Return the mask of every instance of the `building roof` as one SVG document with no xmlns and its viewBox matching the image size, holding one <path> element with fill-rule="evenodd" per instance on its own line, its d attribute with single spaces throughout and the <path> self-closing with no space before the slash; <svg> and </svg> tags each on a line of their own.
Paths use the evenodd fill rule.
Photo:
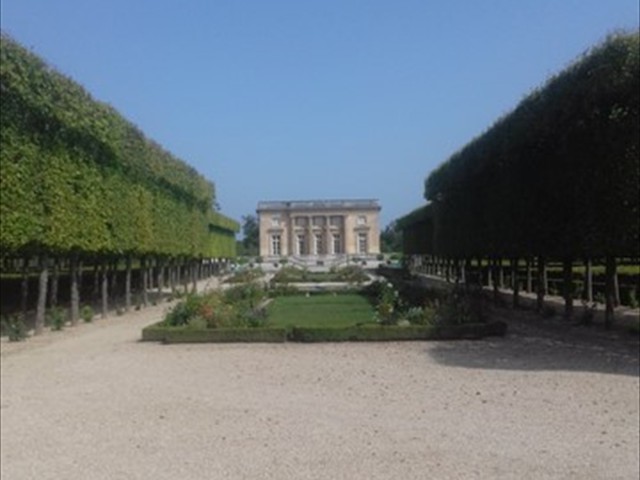
<svg viewBox="0 0 640 480">
<path fill-rule="evenodd" d="M 305 200 L 283 201 L 262 201 L 258 203 L 257 211 L 288 210 L 316 210 L 339 209 L 357 209 L 380 210 L 381 208 L 377 199 L 341 199 L 339 200 Z"/>
</svg>

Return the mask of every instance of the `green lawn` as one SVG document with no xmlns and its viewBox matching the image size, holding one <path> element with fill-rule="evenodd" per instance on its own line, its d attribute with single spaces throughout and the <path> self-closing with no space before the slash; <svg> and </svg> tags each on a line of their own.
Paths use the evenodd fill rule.
<svg viewBox="0 0 640 480">
<path fill-rule="evenodd" d="M 289 327 L 293 326 L 306 327 L 340 327 L 353 326 L 360 323 L 372 323 L 374 312 L 373 308 L 366 298 L 357 294 L 323 294 L 306 296 L 302 295 L 277 297 L 269 304 L 269 325 L 275 326 Z"/>
</svg>

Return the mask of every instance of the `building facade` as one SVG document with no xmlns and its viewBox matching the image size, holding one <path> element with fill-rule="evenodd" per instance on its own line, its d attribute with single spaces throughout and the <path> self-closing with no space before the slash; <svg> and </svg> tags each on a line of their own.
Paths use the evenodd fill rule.
<svg viewBox="0 0 640 480">
<path fill-rule="evenodd" d="M 381 208 L 377 200 L 314 200 L 312 201 L 275 201 L 259 202 L 257 209 L 260 235 L 259 255 L 267 258 L 282 257 L 323 257 L 357 255 L 364 257 L 380 254 L 379 212 Z"/>
</svg>

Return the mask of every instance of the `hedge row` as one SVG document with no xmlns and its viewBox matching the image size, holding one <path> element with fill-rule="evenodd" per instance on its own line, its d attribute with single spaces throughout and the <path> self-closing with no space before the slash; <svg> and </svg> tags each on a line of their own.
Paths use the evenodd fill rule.
<svg viewBox="0 0 640 480">
<path fill-rule="evenodd" d="M 237 223 L 212 210 L 214 202 L 214 186 L 191 167 L 174 157 L 146 137 L 112 108 L 96 101 L 79 85 L 53 70 L 4 34 L 1 41 L 0 86 L 2 93 L 0 133 L 0 214 L 2 219 L 0 246 L 4 255 L 26 255 L 44 252 L 59 254 L 70 252 L 117 255 L 127 254 L 196 257 L 233 256 L 235 247 L 234 234 L 238 229 Z"/>
<path fill-rule="evenodd" d="M 222 263 L 213 264 L 205 259 L 235 256 L 235 234 L 240 228 L 236 222 L 213 210 L 215 202 L 214 185 L 195 170 L 143 135 L 140 130 L 107 105 L 96 101 L 78 84 L 48 66 L 40 59 L 3 34 L 0 40 L 0 88 L 1 94 L 0 123 L 0 251 L 3 258 L 22 258 L 22 314 L 26 319 L 28 310 L 28 276 L 32 258 L 38 257 L 39 280 L 35 327 L 36 334 L 43 330 L 48 286 L 52 292 L 50 306 L 56 305 L 58 265 L 69 264 L 71 323 L 77 323 L 80 302 L 78 280 L 83 265 L 92 264 L 100 266 L 102 315 L 107 316 L 110 284 L 118 262 L 126 261 L 125 310 L 131 307 L 132 264 L 140 264 L 140 288 L 145 306 L 152 264 L 161 289 L 165 270 L 173 287 L 177 277 L 196 283 L 197 279 L 217 271 Z M 49 281 L 48 269 L 53 263 L 54 274 Z"/>
<path fill-rule="evenodd" d="M 613 35 L 522 100 L 516 108 L 453 155 L 426 178 L 424 194 L 428 204 L 400 219 L 406 254 L 428 255 L 430 263 L 446 265 L 445 272 L 461 278 L 471 259 L 490 259 L 492 276 L 500 275 L 503 259 L 508 258 L 514 271 L 518 270 L 518 259 L 526 259 L 528 265 L 536 263 L 538 309 L 542 310 L 545 291 L 545 263 L 552 258 L 563 262 L 565 316 L 571 317 L 573 297 L 572 268 L 574 260 L 581 259 L 588 263 L 587 272 L 598 260 L 606 264 L 606 326 L 611 325 L 616 294 L 616 258 L 631 258 L 636 265 L 640 254 L 640 38 L 636 33 Z M 518 300 L 518 282 L 514 282 L 514 305 Z"/>
<path fill-rule="evenodd" d="M 186 327 L 169 327 L 157 324 L 144 328 L 142 334 L 142 341 L 160 341 L 166 343 L 188 343 L 209 342 L 213 343 L 230 342 L 283 342 L 287 340 L 297 342 L 385 341 L 476 339 L 491 336 L 504 336 L 506 332 L 506 324 L 501 321 L 487 324 L 473 324 L 445 326 L 386 326 L 372 325 L 348 327 L 295 327 L 287 334 L 287 329 L 274 327 L 254 328 L 197 329 Z"/>
<path fill-rule="evenodd" d="M 433 222 L 432 237 L 434 252 L 439 255 L 458 258 L 488 256 L 509 258 L 541 255 L 554 258 L 621 257 L 639 257 L 639 177 L 640 169 L 639 131 L 640 89 L 639 36 L 635 33 L 612 36 L 530 94 L 510 113 L 500 119 L 483 134 L 469 143 L 428 176 L 425 183 L 425 197 L 431 204 Z"/>
<path fill-rule="evenodd" d="M 209 329 L 198 329 L 186 327 L 171 327 L 159 324 L 155 324 L 143 329 L 142 336 L 142 341 L 160 341 L 166 343 L 242 343 L 246 342 L 263 343 L 281 343 L 286 341 L 288 331 L 284 328 L 271 327 L 253 328 L 231 328 Z"/>
</svg>

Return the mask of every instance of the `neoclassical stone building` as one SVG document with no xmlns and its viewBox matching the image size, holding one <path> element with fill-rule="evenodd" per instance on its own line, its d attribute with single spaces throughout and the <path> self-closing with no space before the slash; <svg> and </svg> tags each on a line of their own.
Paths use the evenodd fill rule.
<svg viewBox="0 0 640 480">
<path fill-rule="evenodd" d="M 260 234 L 260 255 L 265 258 L 294 257 L 334 258 L 352 255 L 367 257 L 380 253 L 379 213 L 381 208 L 377 200 L 323 200 L 301 201 L 271 201 L 259 202 L 257 209 Z"/>
</svg>

